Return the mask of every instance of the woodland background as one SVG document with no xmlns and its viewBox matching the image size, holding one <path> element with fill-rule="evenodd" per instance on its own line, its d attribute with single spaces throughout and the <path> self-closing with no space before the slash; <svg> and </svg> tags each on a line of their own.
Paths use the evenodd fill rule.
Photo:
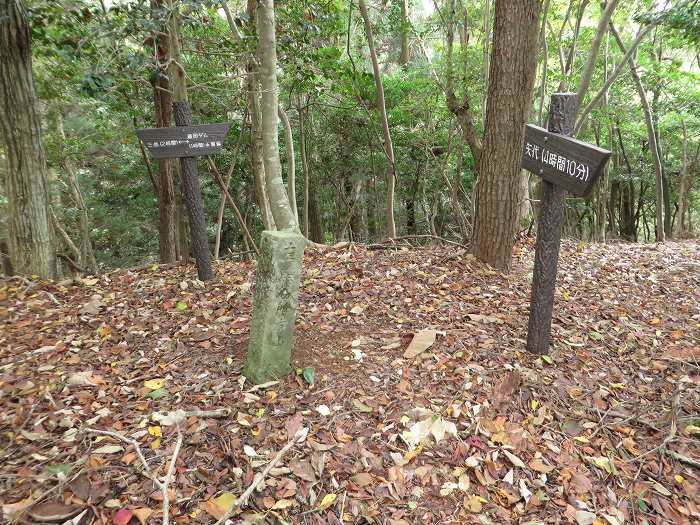
<svg viewBox="0 0 700 525">
<path fill-rule="evenodd" d="M 197 123 L 232 121 L 225 151 L 211 162 L 200 158 L 200 173 L 210 240 L 216 256 L 252 251 L 211 173 L 216 170 L 229 181 L 230 192 L 253 238 L 265 227 L 255 180 L 260 168 L 259 110 L 255 82 L 259 53 L 254 23 L 256 2 L 179 1 L 33 0 L 27 3 L 35 78 L 49 177 L 49 191 L 64 272 L 77 266 L 88 271 L 179 259 L 188 254 L 187 218 L 178 187 L 177 162 L 152 162 L 134 134 L 134 128 L 170 125 L 169 96 L 185 86 Z M 283 117 L 279 132 L 283 172 L 302 232 L 318 244 L 348 240 L 371 243 L 395 236 L 434 235 L 466 243 L 472 234 L 475 157 L 460 121 L 465 106 L 471 113 L 473 131 L 479 136 L 484 128 L 494 13 L 493 0 L 412 0 L 370 3 L 367 10 L 377 53 L 394 156 L 393 165 L 388 162 L 366 34 L 360 10 L 346 1 L 308 2 L 285 0 L 276 4 L 279 99 Z M 567 199 L 565 235 L 576 239 L 646 241 L 694 235 L 700 210 L 698 157 L 700 153 L 699 2 L 614 1 L 603 7 L 598 2 L 546 0 L 531 54 L 538 60 L 529 121 L 544 125 L 550 93 L 579 87 L 597 38 L 600 45 L 582 108 L 589 106 L 578 137 L 614 151 L 608 170 L 590 199 Z M 517 203 L 520 233 L 534 232 L 539 180 L 524 172 Z M 396 189 L 393 203 L 387 203 L 387 173 L 393 168 Z M 0 145 L 0 183 L 7 177 L 6 155 Z M 599 23 L 608 10 L 621 42 L 604 23 Z M 0 191 L 0 222 L 5 220 L 6 192 Z M 395 212 L 396 233 L 388 226 L 387 205 Z M 629 64 L 622 61 L 623 49 L 632 49 L 639 43 Z M 665 209 L 662 233 L 655 221 Z M 609 89 L 602 89 L 610 76 L 616 76 Z M 658 151 L 649 143 L 653 133 Z"/>
</svg>

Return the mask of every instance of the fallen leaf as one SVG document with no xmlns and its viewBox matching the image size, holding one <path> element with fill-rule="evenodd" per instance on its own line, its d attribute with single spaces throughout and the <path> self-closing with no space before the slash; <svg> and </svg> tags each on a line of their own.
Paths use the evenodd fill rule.
<svg viewBox="0 0 700 525">
<path fill-rule="evenodd" d="M 92 451 L 93 454 L 112 454 L 121 452 L 125 451 L 123 447 L 118 445 L 105 445 Z"/>
<path fill-rule="evenodd" d="M 138 508 L 132 510 L 133 514 L 139 521 L 141 525 L 146 525 L 149 517 L 153 514 L 154 510 L 147 508 Z"/>
<path fill-rule="evenodd" d="M 432 346 L 436 340 L 437 330 L 422 330 L 416 334 L 415 334 L 411 342 L 404 353 L 404 358 L 408 359 L 412 359 L 414 358 Z"/>
<path fill-rule="evenodd" d="M 321 502 L 319 506 L 320 509 L 325 509 L 327 508 L 334 503 L 337 497 L 338 496 L 334 493 L 330 493 L 326 495 L 325 495 Z"/>
<path fill-rule="evenodd" d="M 115 513 L 113 517 L 113 521 L 114 525 L 127 525 L 132 518 L 133 517 L 133 513 L 130 509 L 126 508 L 121 508 Z"/>
<path fill-rule="evenodd" d="M 502 449 L 502 451 L 514 466 L 517 467 L 525 469 L 527 467 L 526 466 L 522 460 L 516 456 L 505 449 Z"/>
<path fill-rule="evenodd" d="M 148 388 L 150 390 L 158 390 L 163 388 L 165 384 L 166 380 L 165 378 L 156 378 L 158 379 L 153 379 L 144 381 L 144 387 Z"/>
</svg>

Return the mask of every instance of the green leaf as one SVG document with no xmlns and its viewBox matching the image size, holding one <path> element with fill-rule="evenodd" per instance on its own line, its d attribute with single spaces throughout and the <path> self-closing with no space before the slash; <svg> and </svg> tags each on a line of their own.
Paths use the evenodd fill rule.
<svg viewBox="0 0 700 525">
<path fill-rule="evenodd" d="M 72 464 L 53 464 L 45 466 L 45 472 L 53 475 L 62 474 L 67 475 L 72 468 Z"/>
<path fill-rule="evenodd" d="M 593 331 L 589 333 L 589 335 L 592 339 L 596 341 L 600 341 L 603 339 L 603 335 L 595 331 Z"/>
<path fill-rule="evenodd" d="M 176 308 L 177 310 L 182 311 L 187 310 L 188 306 L 187 303 L 181 301 L 176 304 Z"/>
<path fill-rule="evenodd" d="M 314 384 L 314 368 L 312 367 L 307 367 L 303 369 L 302 374 L 303 377 L 308 384 L 313 386 Z"/>
<path fill-rule="evenodd" d="M 552 365 L 554 364 L 554 361 L 551 356 L 545 354 L 541 356 L 542 361 L 547 364 Z"/>
<path fill-rule="evenodd" d="M 148 393 L 146 397 L 150 398 L 151 399 L 159 399 L 168 396 L 169 394 L 168 390 L 165 388 L 159 388 L 161 389 L 154 390 Z"/>
</svg>

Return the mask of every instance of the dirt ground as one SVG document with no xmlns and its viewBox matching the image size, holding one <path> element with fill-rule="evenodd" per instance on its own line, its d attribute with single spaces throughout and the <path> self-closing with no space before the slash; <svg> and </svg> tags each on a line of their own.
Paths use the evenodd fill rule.
<svg viewBox="0 0 700 525">
<path fill-rule="evenodd" d="M 59 283 L 16 278 L 0 281 L 0 498 L 5 522 L 162 524 L 163 493 L 150 477 L 165 475 L 182 436 L 167 492 L 171 523 L 214 523 L 301 428 L 309 429 L 304 441 L 293 445 L 231 518 L 233 523 L 358 524 L 464 523 L 687 524 L 700 522 L 700 244 L 689 242 L 657 245 L 565 243 L 562 249 L 554 312 L 552 350 L 542 358 L 525 353 L 532 257 L 531 243 L 517 246 L 513 272 L 503 276 L 456 247 L 372 250 L 354 246 L 306 253 L 294 355 L 296 373 L 259 389 L 243 381 L 240 374 L 247 345 L 254 263 L 225 261 L 216 264 L 216 280 L 202 285 L 192 266 L 149 267 Z M 436 330 L 435 342 L 413 358 L 405 354 L 416 334 L 429 337 Z M 89 429 L 118 433 L 131 443 Z M 150 468 L 145 470 L 134 443 Z"/>
</svg>

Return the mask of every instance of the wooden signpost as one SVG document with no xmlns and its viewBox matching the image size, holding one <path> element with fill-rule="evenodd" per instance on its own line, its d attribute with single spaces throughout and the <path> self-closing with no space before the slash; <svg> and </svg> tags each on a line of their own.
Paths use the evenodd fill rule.
<svg viewBox="0 0 700 525">
<path fill-rule="evenodd" d="M 220 151 L 231 123 L 222 123 L 199 125 L 192 125 L 192 116 L 189 103 L 182 101 L 173 103 L 173 110 L 177 127 L 172 128 L 149 128 L 136 130 L 137 135 L 144 143 L 153 157 L 157 159 L 179 158 L 182 188 L 188 212 L 191 236 L 192 250 L 195 257 L 199 279 L 205 281 L 213 278 L 213 273 L 203 208 L 203 204 L 195 157 L 214 154 Z"/>
<path fill-rule="evenodd" d="M 527 350 L 532 353 L 544 354 L 548 352 L 551 330 L 551 322 L 562 228 L 564 220 L 564 207 L 567 190 L 576 196 L 587 196 L 610 158 L 611 152 L 572 138 L 579 99 L 575 93 L 554 93 L 551 100 L 547 130 L 533 125 L 526 125 L 521 166 L 542 178 L 540 210 L 532 286 L 527 343 Z"/>
</svg>

